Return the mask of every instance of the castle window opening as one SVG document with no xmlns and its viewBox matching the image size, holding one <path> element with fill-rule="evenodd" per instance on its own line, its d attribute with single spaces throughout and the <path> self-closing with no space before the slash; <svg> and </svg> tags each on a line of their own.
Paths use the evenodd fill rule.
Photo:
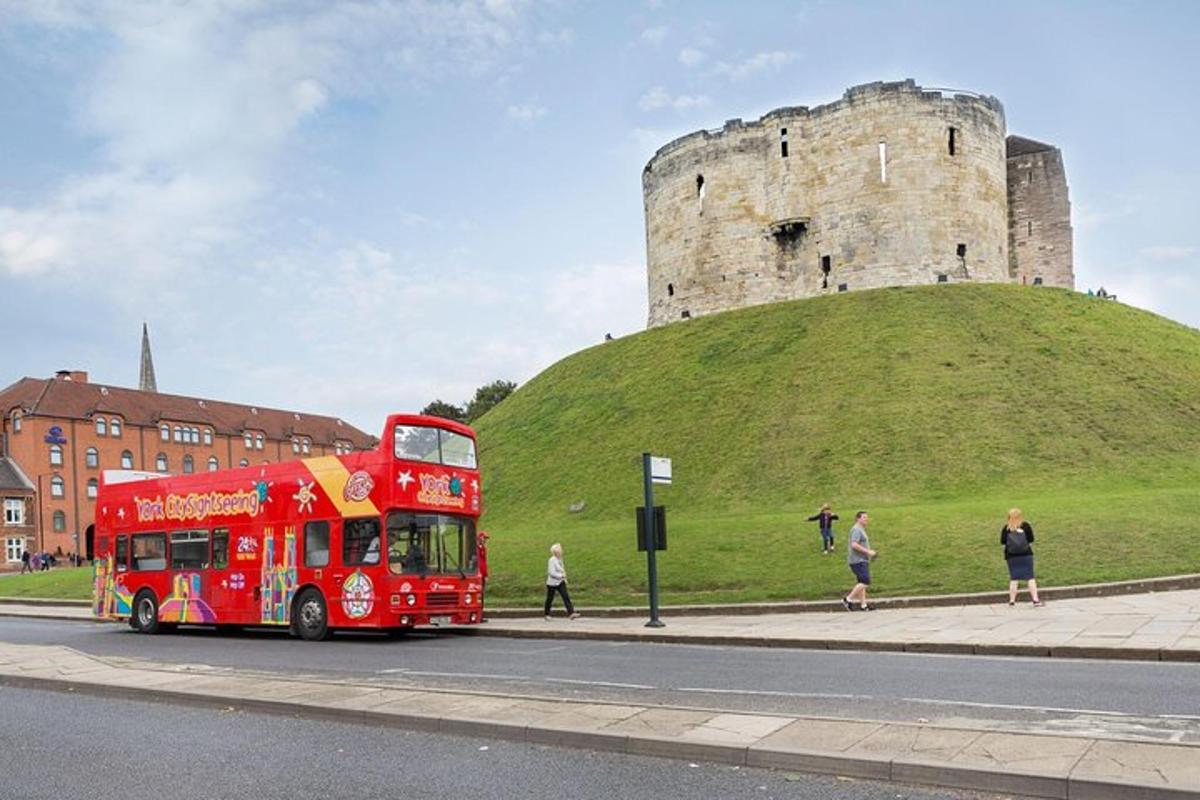
<svg viewBox="0 0 1200 800">
<path fill-rule="evenodd" d="M 1032 235 L 1032 221 L 1030 220 L 1027 224 L 1027 235 Z"/>
<path fill-rule="evenodd" d="M 885 141 L 880 141 L 878 146 L 879 154 L 880 178 L 881 183 L 886 183 L 887 179 L 886 159 L 887 149 L 887 145 Z"/>
<path fill-rule="evenodd" d="M 1035 276 L 1033 281 L 1033 285 L 1038 286 L 1043 285 L 1043 278 L 1040 276 Z"/>
<path fill-rule="evenodd" d="M 831 271 L 831 256 L 827 255 L 821 256 L 822 286 L 823 290 L 828 288 L 828 277 Z"/>
<path fill-rule="evenodd" d="M 673 283 L 668 283 L 667 289 L 668 291 L 668 296 L 673 298 L 674 294 L 674 290 Z"/>
<path fill-rule="evenodd" d="M 937 283 L 948 283 L 948 275 L 940 272 L 937 276 Z"/>
<path fill-rule="evenodd" d="M 705 195 L 705 181 L 703 175 L 697 175 L 696 182 L 697 192 L 697 196 L 702 205 Z"/>
<path fill-rule="evenodd" d="M 685 319 L 689 319 L 691 318 L 690 311 L 684 309 L 681 313 L 681 318 Z"/>
<path fill-rule="evenodd" d="M 954 127 L 950 127 L 948 131 L 948 149 L 949 155 L 953 156 L 956 155 L 956 147 L 957 129 Z"/>
<path fill-rule="evenodd" d="M 837 288 L 838 292 L 844 292 L 848 291 L 848 284 L 844 283 L 839 284 Z"/>
<path fill-rule="evenodd" d="M 788 141 L 787 128 L 781 128 L 780 137 L 781 153 L 781 157 L 786 158 L 788 157 Z"/>
</svg>

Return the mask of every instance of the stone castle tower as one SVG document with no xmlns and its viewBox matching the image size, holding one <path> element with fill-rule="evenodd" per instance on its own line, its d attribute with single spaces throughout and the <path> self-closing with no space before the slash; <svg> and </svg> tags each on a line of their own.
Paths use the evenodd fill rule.
<svg viewBox="0 0 1200 800">
<path fill-rule="evenodd" d="M 1012 282 L 1073 288 L 1072 235 L 1067 184 L 1060 151 L 1051 145 L 1006 134 L 1003 108 L 997 99 L 960 91 L 922 89 L 911 81 L 876 83 L 849 88 L 841 100 L 815 108 L 791 107 L 774 110 L 755 122 L 729 121 L 720 130 L 691 133 L 660 148 L 643 170 L 651 327 L 733 308 L 857 289 L 963 281 Z"/>
</svg>

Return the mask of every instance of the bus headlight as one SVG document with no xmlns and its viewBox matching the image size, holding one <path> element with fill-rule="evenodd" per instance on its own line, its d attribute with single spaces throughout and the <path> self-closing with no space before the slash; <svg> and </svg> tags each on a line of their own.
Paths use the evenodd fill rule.
<svg viewBox="0 0 1200 800">
<path fill-rule="evenodd" d="M 465 594 L 464 600 L 466 605 L 471 605 L 473 601 L 472 595 L 469 593 Z"/>
<path fill-rule="evenodd" d="M 416 598 L 414 594 L 407 594 L 406 601 L 409 606 L 415 606 Z"/>
</svg>

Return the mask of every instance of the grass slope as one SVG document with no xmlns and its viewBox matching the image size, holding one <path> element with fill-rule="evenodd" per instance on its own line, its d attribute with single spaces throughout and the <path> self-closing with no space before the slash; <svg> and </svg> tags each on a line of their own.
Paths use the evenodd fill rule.
<svg viewBox="0 0 1200 800">
<path fill-rule="evenodd" d="M 545 370 L 478 422 L 497 599 L 529 602 L 538 592 L 548 543 L 563 540 L 575 583 L 590 602 L 639 602 L 645 564 L 632 549 L 632 508 L 640 502 L 640 452 L 672 456 L 676 483 L 658 494 L 670 512 L 671 549 L 661 561 L 666 601 L 836 596 L 848 575 L 841 558 L 820 558 L 814 524 L 801 521 L 826 499 L 843 511 L 842 534 L 855 507 L 872 509 L 882 590 L 895 591 L 969 590 L 999 585 L 1005 578 L 995 542 L 1005 509 L 1020 503 L 1039 530 L 1039 571 L 1055 583 L 1192 571 L 1200 565 L 1200 549 L 1184 520 L 1197 519 L 1200 442 L 1200 333 L 1155 315 L 1067 291 L 1003 285 L 955 285 L 860 292 L 741 310 L 656 329 L 582 351 Z M 586 502 L 583 514 L 568 514 L 569 503 Z"/>
</svg>

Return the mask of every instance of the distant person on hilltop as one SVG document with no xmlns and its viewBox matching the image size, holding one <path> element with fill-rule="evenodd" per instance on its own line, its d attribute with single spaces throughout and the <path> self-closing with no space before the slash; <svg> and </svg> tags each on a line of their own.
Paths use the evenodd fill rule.
<svg viewBox="0 0 1200 800">
<path fill-rule="evenodd" d="M 822 550 L 823 554 L 828 554 L 834 551 L 834 535 L 832 522 L 839 519 L 838 515 L 832 513 L 830 504 L 826 503 L 821 506 L 817 515 L 809 517 L 806 521 L 818 521 L 820 533 L 822 540 Z"/>
<path fill-rule="evenodd" d="M 871 549 L 866 532 L 868 521 L 868 514 L 864 510 L 856 513 L 855 524 L 850 530 L 848 549 L 848 563 L 857 580 L 855 587 L 841 600 L 847 611 L 855 611 L 855 602 L 862 611 L 873 611 L 875 607 L 868 604 L 867 597 L 867 588 L 871 582 L 869 562 L 876 557 L 877 551 Z"/>
<path fill-rule="evenodd" d="M 1024 521 L 1020 508 L 1013 508 L 1008 513 L 1008 519 L 1001 533 L 1000 543 L 1004 546 L 1004 552 L 1010 578 L 1009 589 L 1009 606 L 1015 605 L 1020 581 L 1026 581 L 1032 602 L 1035 607 L 1040 607 L 1044 604 L 1039 600 L 1037 583 L 1035 577 L 1033 552 L 1031 546 L 1034 540 L 1034 532 L 1030 523 Z"/>
<path fill-rule="evenodd" d="M 550 547 L 550 557 L 547 564 L 546 595 L 544 610 L 546 620 L 550 620 L 553 600 L 556 592 L 561 596 L 569 618 L 576 619 L 581 615 L 574 608 L 567 589 L 567 577 L 562 559 L 562 548 L 560 544 L 556 543 Z"/>
</svg>

